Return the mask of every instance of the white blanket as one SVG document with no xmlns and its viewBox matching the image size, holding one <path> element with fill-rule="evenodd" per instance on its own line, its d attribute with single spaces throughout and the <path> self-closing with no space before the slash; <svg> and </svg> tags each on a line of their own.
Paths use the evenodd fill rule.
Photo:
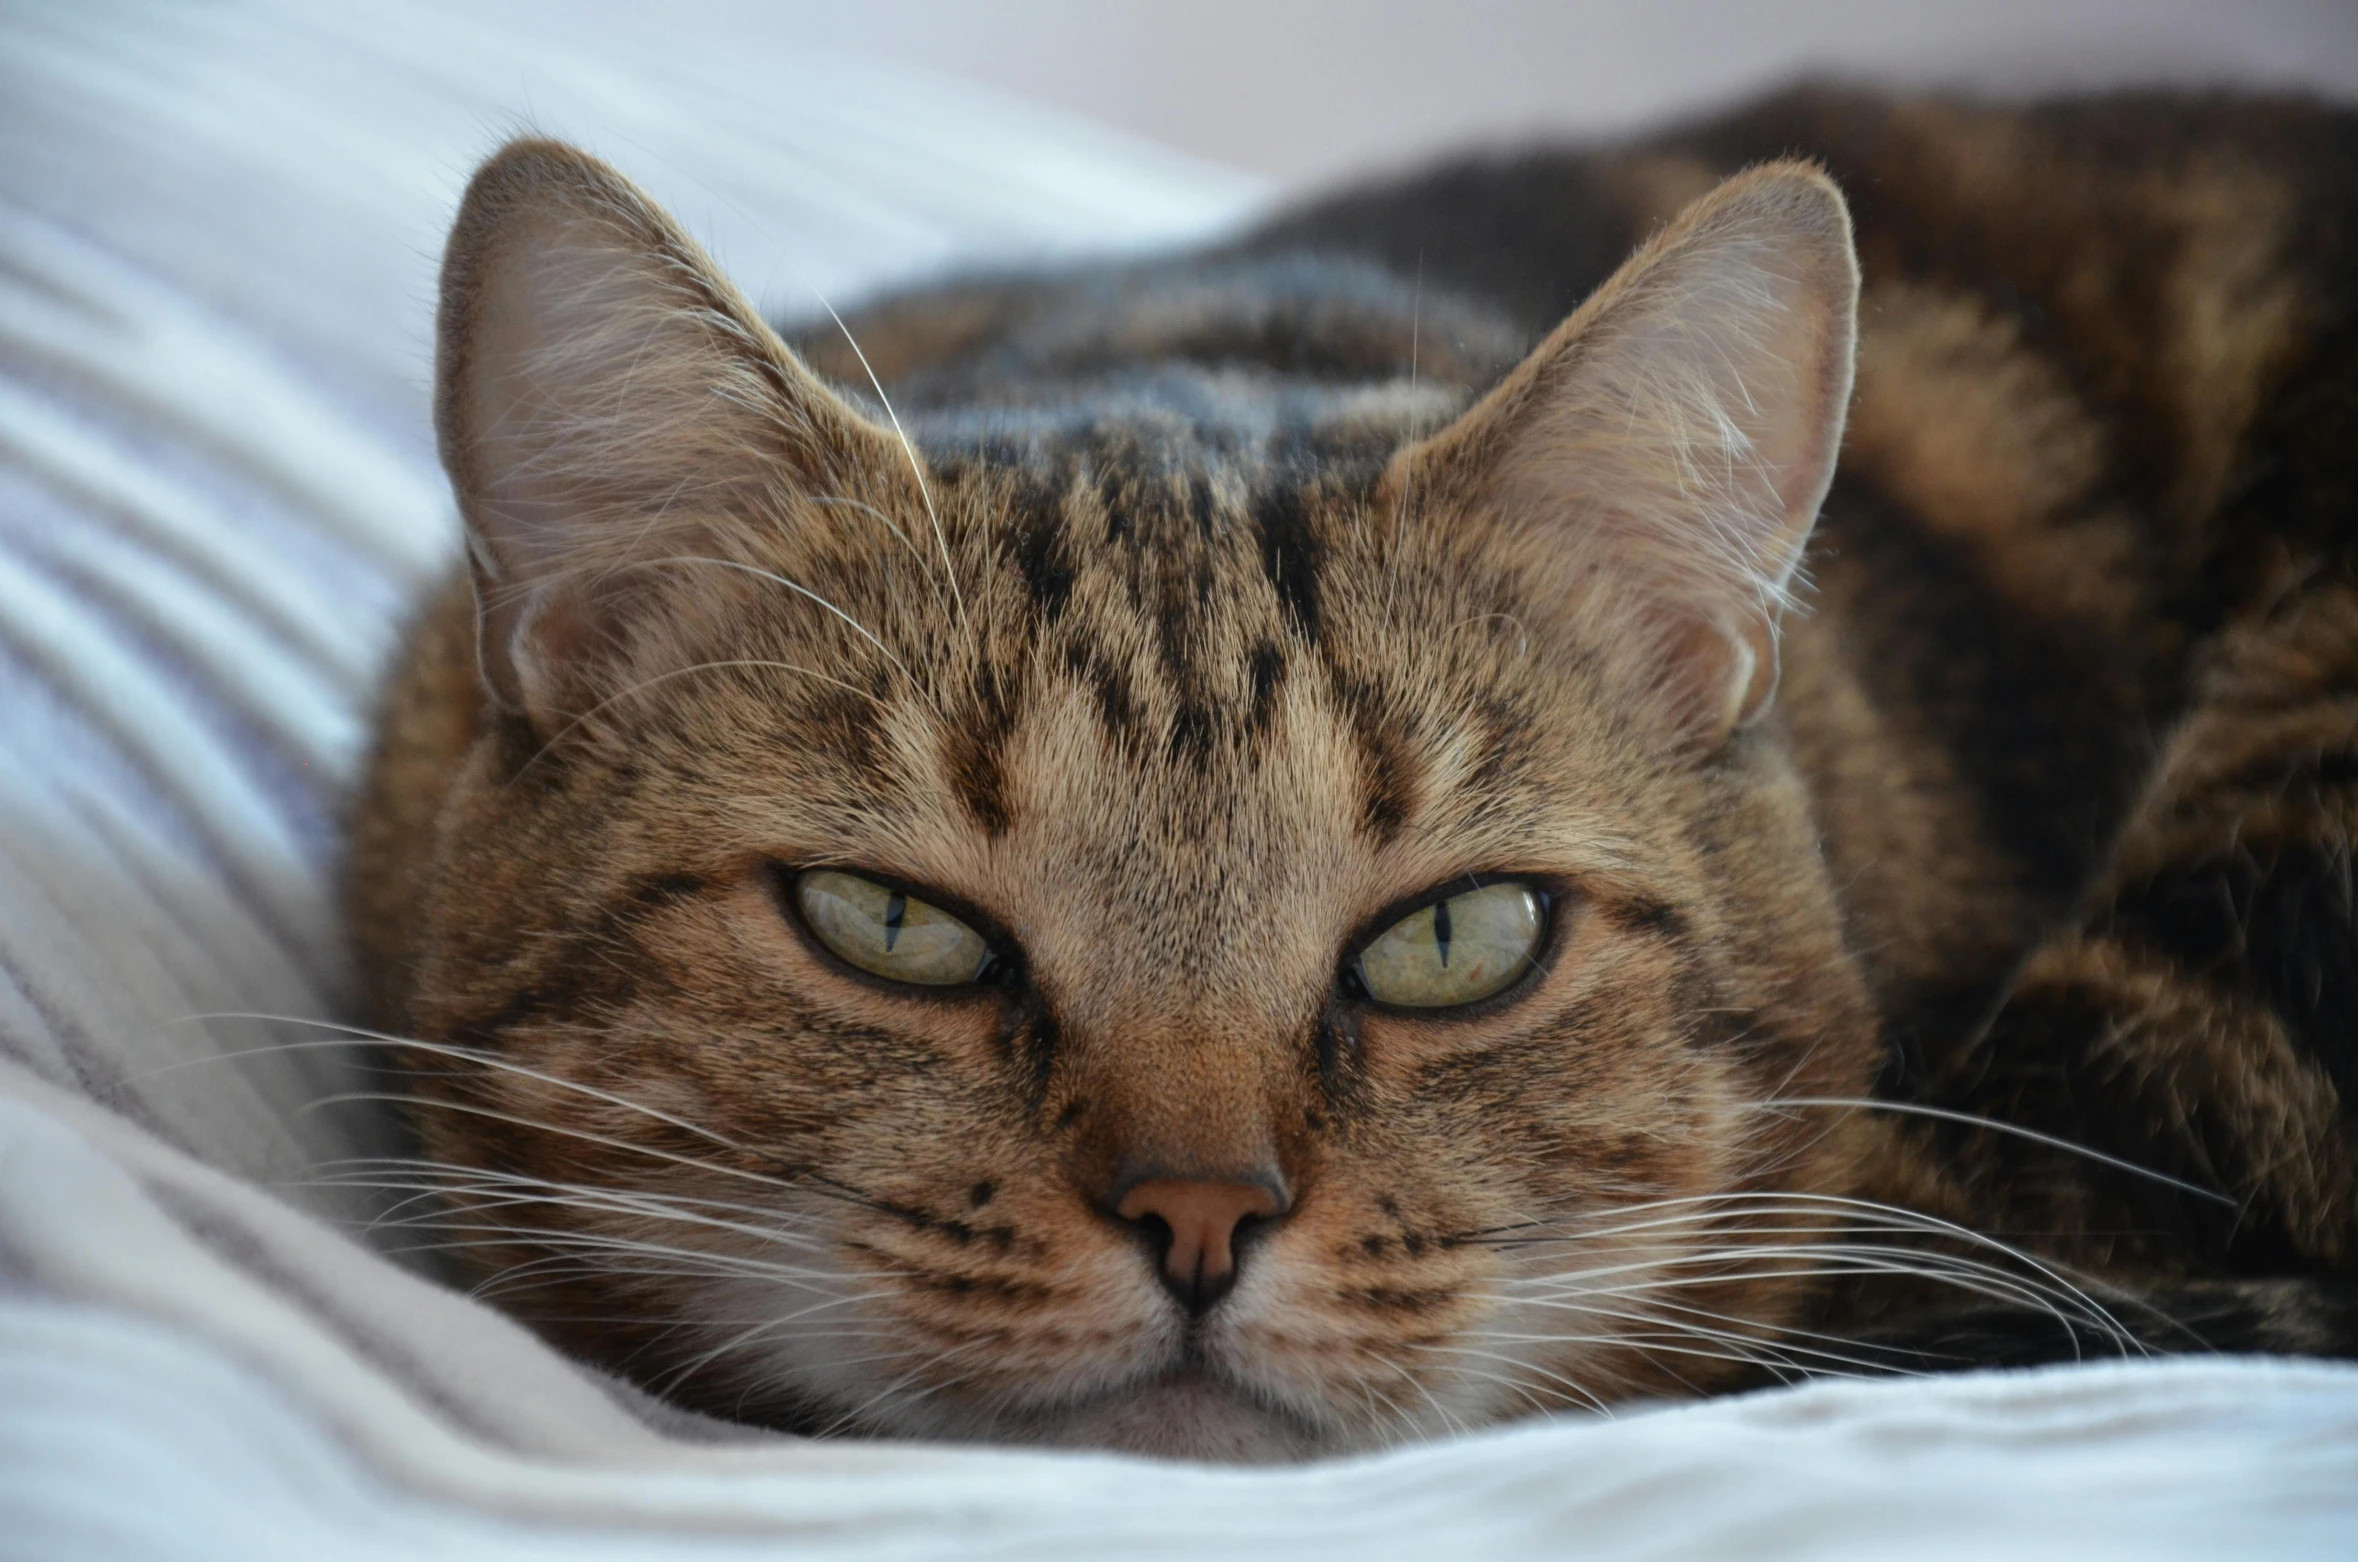
<svg viewBox="0 0 2358 1562">
<path fill-rule="evenodd" d="M 949 85 L 799 51 L 759 5 L 701 7 L 687 27 L 585 5 L 414 4 L 379 12 L 234 0 L 210 5 L 0 2 L 0 1558 L 384 1558 L 1537 1556 L 1541 1557 L 2358 1555 L 2358 1371 L 2316 1364 L 2196 1360 L 1880 1385 L 1836 1384 L 1603 1420 L 1559 1419 L 1357 1461 L 1270 1472 L 1161 1467 L 1116 1458 L 744 1436 L 667 1412 L 571 1366 L 501 1316 L 404 1268 L 339 1189 L 338 1167 L 384 1147 L 382 1104 L 328 1099 L 366 1087 L 326 1020 L 344 988 L 331 888 L 336 811 L 359 754 L 369 693 L 405 604 L 450 555 L 455 531 L 425 424 L 433 267 L 450 207 L 474 160 L 522 124 L 585 141 L 647 182 L 769 306 L 788 311 L 952 261 L 1170 241 L 1237 221 L 1261 196 L 1249 182 Z"/>
</svg>

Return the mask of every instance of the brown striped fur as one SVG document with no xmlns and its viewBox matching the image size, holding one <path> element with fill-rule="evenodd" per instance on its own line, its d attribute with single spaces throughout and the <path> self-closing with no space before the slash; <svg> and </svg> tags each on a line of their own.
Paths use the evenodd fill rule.
<svg viewBox="0 0 2358 1562">
<path fill-rule="evenodd" d="M 644 198 L 576 152 L 519 142 L 469 191 L 444 276 L 441 429 L 476 560 L 421 618 L 354 821 L 351 922 L 427 1155 L 470 1270 L 564 1345 L 704 1409 L 803 1428 L 1098 1443 L 1250 1458 L 1368 1445 L 1550 1407 L 1733 1387 L 1772 1373 L 2016 1361 L 2143 1346 L 2358 1351 L 2358 959 L 2350 857 L 2358 768 L 2358 119 L 2306 102 L 2140 96 L 2019 109 L 1808 90 L 1628 147 L 1479 158 L 1333 197 L 1200 255 L 926 288 L 781 342 Z M 1543 969 L 1472 1013 L 1417 1019 L 1351 1002 L 1338 962 L 1389 907 L 1463 874 L 1524 875 L 1555 897 Z M 944 998 L 852 974 L 796 929 L 781 873 L 818 863 L 891 877 L 966 916 L 1010 953 L 1013 980 Z M 1248 1242 L 1234 1293 L 1197 1319 L 1171 1300 L 1106 1190 L 1142 1163 L 1204 1177 L 1274 1169 L 1292 1203 Z M 1847 236 L 1860 263 L 1854 397 Z"/>
</svg>

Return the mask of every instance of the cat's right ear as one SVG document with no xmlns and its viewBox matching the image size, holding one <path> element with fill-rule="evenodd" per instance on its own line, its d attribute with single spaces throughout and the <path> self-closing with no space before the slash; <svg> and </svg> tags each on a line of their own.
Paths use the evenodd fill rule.
<svg viewBox="0 0 2358 1562">
<path fill-rule="evenodd" d="M 814 378 L 688 236 L 622 174 L 563 143 L 527 138 L 510 143 L 478 172 L 464 196 L 444 261 L 438 329 L 436 407 L 439 447 L 464 517 L 477 594 L 481 669 L 495 699 L 549 731 L 596 705 L 689 570 L 745 555 L 752 528 L 796 511 L 798 497 L 869 487 L 906 466 L 902 448 Z"/>
<path fill-rule="evenodd" d="M 1776 684 L 1779 630 L 1808 535 L 1831 482 L 1851 389 L 1859 280 L 1846 207 L 1838 189 L 1812 165 L 1785 162 L 1754 169 L 1701 198 L 1639 251 L 1506 379 L 1447 430 L 1402 454 L 1399 480 L 1491 520 L 1495 541 L 1606 648 L 1637 669 L 1679 730 L 1712 748 L 1765 711 Z"/>
</svg>

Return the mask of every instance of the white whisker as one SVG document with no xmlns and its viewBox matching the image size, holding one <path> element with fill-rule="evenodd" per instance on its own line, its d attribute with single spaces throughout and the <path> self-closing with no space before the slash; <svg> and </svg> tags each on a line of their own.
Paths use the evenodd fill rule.
<svg viewBox="0 0 2358 1562">
<path fill-rule="evenodd" d="M 1827 1108 L 1877 1111 L 1951 1122 L 2030 1141 L 2232 1208 L 2240 1208 L 2240 1201 L 2232 1196 L 2038 1130 L 1954 1110 L 1910 1103 L 1880 1101 L 1868 1098 L 1776 1098 L 1754 1105 L 1750 1110 L 1773 1111 L 1789 1108 Z"/>
<path fill-rule="evenodd" d="M 926 479 L 924 466 L 877 375 L 853 333 L 824 295 L 819 295 L 820 301 L 852 350 L 885 412 L 899 441 L 926 510 L 940 551 L 944 574 L 963 625 L 971 637 L 972 627 L 958 583 L 943 527 Z"/>
</svg>

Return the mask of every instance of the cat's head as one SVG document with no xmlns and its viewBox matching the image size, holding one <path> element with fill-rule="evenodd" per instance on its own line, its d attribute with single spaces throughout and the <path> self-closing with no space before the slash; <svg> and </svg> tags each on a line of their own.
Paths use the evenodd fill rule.
<svg viewBox="0 0 2358 1562">
<path fill-rule="evenodd" d="M 1868 1018 L 1799 784 L 1768 712 L 1780 616 L 1833 463 L 1850 382 L 1856 277 L 1842 200 L 1805 166 L 1758 169 L 1695 204 L 1519 366 L 1469 407 L 1405 383 L 1286 394 L 1221 371 L 898 425 L 816 380 L 668 220 L 611 170 L 561 146 L 518 142 L 475 179 L 446 261 L 438 398 L 444 454 L 471 530 L 484 733 L 445 804 L 406 1018 L 420 1128 L 493 1289 L 564 1342 L 694 1405 L 808 1428 L 1076 1442 L 1247 1456 L 1341 1448 L 1724 1379 L 1791 1315 L 1821 1220 L 1781 1201 L 1846 1186 L 1843 1136 L 1785 1100 L 1856 1093 L 1871 1068 Z"/>
</svg>

